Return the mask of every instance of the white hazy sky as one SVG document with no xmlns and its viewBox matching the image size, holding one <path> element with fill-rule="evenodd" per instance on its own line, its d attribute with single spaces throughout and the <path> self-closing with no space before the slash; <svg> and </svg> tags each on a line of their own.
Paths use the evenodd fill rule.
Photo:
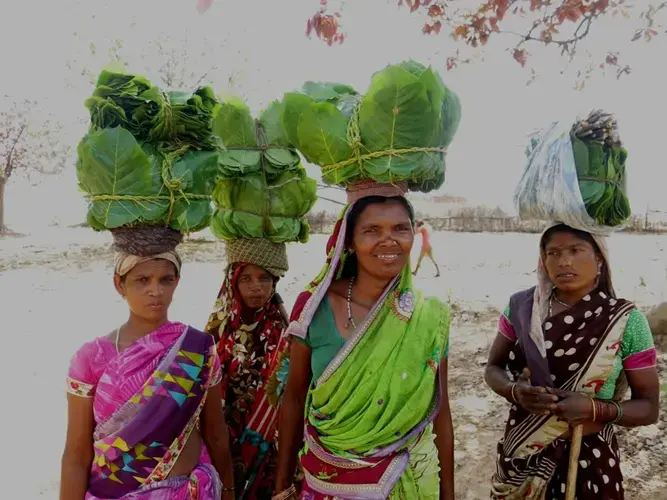
<svg viewBox="0 0 667 500">
<path fill-rule="evenodd" d="M 199 75 L 216 65 L 205 81 L 219 91 L 243 95 L 254 110 L 309 80 L 332 80 L 350 83 L 363 93 L 373 72 L 388 64 L 411 58 L 433 65 L 461 98 L 464 112 L 461 126 L 448 155 L 447 180 L 442 192 L 465 197 L 471 202 L 512 209 L 512 192 L 524 166 L 523 151 L 528 133 L 561 117 L 570 120 L 596 106 L 616 113 L 629 154 L 629 189 L 634 212 L 643 213 L 646 207 L 667 209 L 663 194 L 667 179 L 662 156 L 667 105 L 664 95 L 667 77 L 664 55 L 665 43 L 658 39 L 651 43 L 629 42 L 634 21 L 617 18 L 595 28 L 591 39 L 583 47 L 600 56 L 608 50 L 621 50 L 625 61 L 633 65 L 633 74 L 620 80 L 599 75 L 591 80 L 584 91 L 573 91 L 575 67 L 560 75 L 566 63 L 555 48 L 530 47 L 541 77 L 529 87 L 525 85 L 530 73 L 520 68 L 505 50 L 515 41 L 510 37 L 496 39 L 483 60 L 448 73 L 444 67 L 446 58 L 458 45 L 445 35 L 426 37 L 421 34 L 422 19 L 396 7 L 396 0 L 348 1 L 343 15 L 348 38 L 342 46 L 328 47 L 304 36 L 305 22 L 320 4 L 317 0 L 217 0 L 204 16 L 196 12 L 194 0 L 34 0 L 21 2 L 1 2 L 0 11 L 4 29 L 0 31 L 2 79 L 2 94 L 15 98 L 34 97 L 43 103 L 45 113 L 55 113 L 64 125 L 63 140 L 75 146 L 84 130 L 76 122 L 87 115 L 82 102 L 93 89 L 81 72 L 85 66 L 96 73 L 109 62 L 108 50 L 117 38 L 123 41 L 123 54 L 132 62 L 129 70 L 152 77 L 159 64 L 153 42 L 158 39 L 165 47 L 183 50 L 182 65 Z M 84 219 L 85 207 L 77 188 L 73 164 L 63 175 L 34 188 L 17 179 L 8 187 L 6 213 L 8 223 L 23 230 L 54 222 L 75 223 Z M 48 203 L 49 210 L 35 210 L 38 202 Z"/>
</svg>

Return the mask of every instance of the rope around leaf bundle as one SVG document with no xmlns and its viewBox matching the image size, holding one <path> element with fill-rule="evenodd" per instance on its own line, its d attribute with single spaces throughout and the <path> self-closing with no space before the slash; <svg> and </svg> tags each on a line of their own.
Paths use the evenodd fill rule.
<svg viewBox="0 0 667 500">
<path fill-rule="evenodd" d="M 127 201 L 134 202 L 143 208 L 148 208 L 140 202 L 150 202 L 169 201 L 169 208 L 165 224 L 166 225 L 170 224 L 176 202 L 180 201 L 184 201 L 189 204 L 191 200 L 211 200 L 211 195 L 191 194 L 187 194 L 183 191 L 182 186 L 183 177 L 175 177 L 173 170 L 173 160 L 188 152 L 189 146 L 183 146 L 177 150 L 167 153 L 158 153 L 163 155 L 161 170 L 162 181 L 169 194 L 165 195 L 145 196 L 147 195 L 90 195 L 85 197 L 92 202 L 99 201 Z"/>
<path fill-rule="evenodd" d="M 352 150 L 352 157 L 348 159 L 328 165 L 322 166 L 322 174 L 326 175 L 333 171 L 337 170 L 356 163 L 359 167 L 360 172 L 364 172 L 363 165 L 363 161 L 389 156 L 400 156 L 412 153 L 447 153 L 447 146 L 420 147 L 393 149 L 371 152 L 362 154 L 361 151 L 363 145 L 361 141 L 361 135 L 359 121 L 359 112 L 361 107 L 362 101 L 360 100 L 355 107 L 348 123 L 347 130 L 347 140 Z M 394 182 L 391 171 L 389 173 L 390 183 Z"/>
</svg>

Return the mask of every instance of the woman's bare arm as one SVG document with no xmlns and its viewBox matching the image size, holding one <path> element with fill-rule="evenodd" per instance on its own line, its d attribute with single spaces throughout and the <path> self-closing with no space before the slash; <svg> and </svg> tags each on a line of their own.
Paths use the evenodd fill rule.
<svg viewBox="0 0 667 500">
<path fill-rule="evenodd" d="M 658 374 L 656 366 L 639 370 L 630 370 L 625 372 L 631 389 L 631 400 L 621 403 L 623 415 L 621 421 L 617 424 L 626 427 L 634 427 L 650 425 L 658 421 L 659 413 L 659 407 L 660 387 Z"/>
<path fill-rule="evenodd" d="M 87 491 L 91 466 L 94 455 L 93 448 L 94 419 L 93 412 L 93 400 L 69 394 L 67 395 L 68 417 L 67 431 L 65 448 L 62 458 L 60 489 L 60 500 L 84 500 Z"/>
<path fill-rule="evenodd" d="M 206 401 L 201 414 L 201 423 L 202 437 L 211 457 L 212 463 L 221 478 L 224 488 L 233 488 L 234 484 L 233 469 L 228 432 L 222 405 L 221 392 L 220 383 L 209 388 Z M 234 491 L 227 491 L 223 494 L 223 498 L 234 499 Z"/>
<path fill-rule="evenodd" d="M 489 355 L 484 375 L 485 381 L 490 388 L 499 395 L 509 401 L 511 400 L 511 390 L 512 382 L 507 375 L 505 368 L 511 350 L 514 343 L 498 332 L 492 346 Z"/>
<path fill-rule="evenodd" d="M 290 349 L 290 365 L 288 378 L 280 412 L 278 442 L 279 440 L 276 492 L 280 492 L 288 488 L 292 485 L 296 468 L 297 455 L 303 440 L 304 412 L 305 402 L 311 379 L 311 349 L 300 341 L 292 341 Z"/>
<path fill-rule="evenodd" d="M 439 412 L 434 422 L 435 441 L 438 453 L 440 468 L 440 498 L 446 500 L 454 500 L 454 438 L 453 427 L 448 397 L 447 374 L 448 362 L 446 357 L 441 362 L 439 371 L 441 407 Z"/>
<path fill-rule="evenodd" d="M 555 410 L 558 398 L 548 392 L 546 388 L 532 385 L 530 379 L 530 371 L 526 367 L 515 384 L 508 377 L 505 368 L 509 359 L 509 355 L 514 343 L 498 332 L 490 351 L 484 377 L 487 384 L 492 390 L 513 404 L 517 404 L 530 412 L 545 414 Z"/>
</svg>

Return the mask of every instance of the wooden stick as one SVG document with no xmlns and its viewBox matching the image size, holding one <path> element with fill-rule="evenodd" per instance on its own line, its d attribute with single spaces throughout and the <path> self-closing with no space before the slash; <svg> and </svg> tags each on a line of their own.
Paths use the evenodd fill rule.
<svg viewBox="0 0 667 500">
<path fill-rule="evenodd" d="M 569 462 L 565 500 L 574 500 L 576 492 L 576 483 L 579 464 L 579 458 L 583 433 L 583 423 L 572 427 L 572 433 L 571 446 L 569 458 Z"/>
</svg>

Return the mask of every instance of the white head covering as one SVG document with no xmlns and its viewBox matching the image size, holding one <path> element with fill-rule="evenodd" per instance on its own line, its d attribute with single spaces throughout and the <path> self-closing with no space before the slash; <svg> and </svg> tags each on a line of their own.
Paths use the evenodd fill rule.
<svg viewBox="0 0 667 500">
<path fill-rule="evenodd" d="M 144 257 L 121 251 L 118 251 L 115 256 L 114 261 L 114 273 L 122 277 L 129 273 L 136 266 L 144 262 L 161 259 L 166 260 L 174 264 L 178 273 L 180 274 L 182 263 L 181 259 L 175 251 L 170 251 L 155 255 Z"/>
</svg>

